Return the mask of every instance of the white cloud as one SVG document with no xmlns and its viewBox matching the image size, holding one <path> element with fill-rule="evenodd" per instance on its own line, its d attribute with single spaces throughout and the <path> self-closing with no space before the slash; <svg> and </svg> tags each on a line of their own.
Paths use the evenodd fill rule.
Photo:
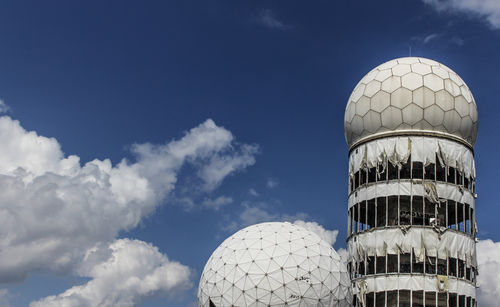
<svg viewBox="0 0 500 307">
<path fill-rule="evenodd" d="M 279 181 L 277 179 L 273 178 L 268 178 L 267 183 L 266 181 L 266 186 L 271 189 L 277 187 L 279 185 Z"/>
<path fill-rule="evenodd" d="M 480 240 L 477 244 L 477 253 L 479 270 L 478 281 L 480 286 L 478 290 L 478 306 L 495 306 L 498 302 L 498 298 L 500 295 L 500 242 L 496 242 L 489 240 Z"/>
<path fill-rule="evenodd" d="M 0 289 L 0 307 L 11 307 L 11 306 L 9 302 L 9 298 L 10 294 L 8 290 L 6 289 Z"/>
<path fill-rule="evenodd" d="M 113 166 L 109 159 L 91 161 L 82 165 L 78 156 L 65 156 L 57 140 L 26 131 L 19 122 L 5 116 L 0 118 L 0 198 L 0 276 L 0 282 L 21 281 L 32 271 L 46 270 L 62 274 L 72 273 L 80 266 L 86 251 L 98 245 L 107 245 L 115 240 L 119 232 L 136 227 L 144 217 L 152 213 L 174 189 L 183 165 L 190 164 L 199 169 L 210 167 L 215 159 L 224 161 L 243 160 L 247 161 L 253 158 L 246 145 L 234 144 L 231 132 L 208 120 L 187 132 L 183 137 L 163 145 L 139 144 L 132 146 L 135 162 L 124 160 Z M 201 186 L 219 184 L 227 176 L 246 167 L 250 163 L 233 163 L 230 169 L 218 174 L 213 179 L 208 172 L 199 177 Z M 101 279 L 102 275 L 92 273 L 88 275 L 96 280 L 106 281 L 110 279 Z M 127 241 L 117 241 L 112 247 L 121 248 Z M 162 266 L 162 270 L 168 270 L 175 265 Z M 161 286 L 159 292 L 166 288 Z"/>
<path fill-rule="evenodd" d="M 230 197 L 224 196 L 220 196 L 215 199 L 211 199 L 209 198 L 204 200 L 202 204 L 205 208 L 208 208 L 217 211 L 222 207 L 226 205 L 231 204 L 233 201 L 234 200 Z"/>
<path fill-rule="evenodd" d="M 423 2 L 431 6 L 435 9 L 440 12 L 447 12 L 451 11 L 463 13 L 469 15 L 476 17 L 484 18 L 493 28 L 500 29 L 500 1 L 496 0 L 423 0 Z"/>
<path fill-rule="evenodd" d="M 433 33 L 428 35 L 423 38 L 423 44 L 426 44 L 435 39 L 439 37 L 440 36 L 436 33 Z"/>
<path fill-rule="evenodd" d="M 2 100 L 0 98 L 0 113 L 6 113 L 10 111 L 10 107 Z"/>
<path fill-rule="evenodd" d="M 288 30 L 292 28 L 290 25 L 285 24 L 276 18 L 272 10 L 268 9 L 263 9 L 260 13 L 258 17 L 258 22 L 264 26 L 269 28 L 271 29 L 284 30 Z"/>
<path fill-rule="evenodd" d="M 260 195 L 255 189 L 251 188 L 249 190 L 249 194 L 255 197 L 258 197 Z"/>
<path fill-rule="evenodd" d="M 292 223 L 294 224 L 302 227 L 317 234 L 318 236 L 333 246 L 335 244 L 338 233 L 338 230 L 328 230 L 316 222 L 306 222 L 302 220 L 297 220 Z"/>
<path fill-rule="evenodd" d="M 99 247 L 92 250 L 87 254 L 82 266 L 81 275 L 92 279 L 85 284 L 75 286 L 58 295 L 50 296 L 30 304 L 31 307 L 55 307 L 114 306 L 135 306 L 144 298 L 159 293 L 173 295 L 191 287 L 191 270 L 186 266 L 174 261 L 169 260 L 166 255 L 161 254 L 156 247 L 141 241 L 135 240 L 121 239 L 114 242 L 105 248 Z M 91 265 L 86 266 L 86 262 L 91 262 Z"/>
<path fill-rule="evenodd" d="M 255 156 L 258 152 L 258 146 L 243 144 L 240 149 L 232 154 L 222 153 L 212 155 L 207 164 L 200 168 L 198 175 L 204 181 L 203 188 L 206 191 L 212 191 L 220 185 L 223 179 L 227 177 L 230 174 L 243 169 L 254 164 L 255 162 Z"/>
</svg>

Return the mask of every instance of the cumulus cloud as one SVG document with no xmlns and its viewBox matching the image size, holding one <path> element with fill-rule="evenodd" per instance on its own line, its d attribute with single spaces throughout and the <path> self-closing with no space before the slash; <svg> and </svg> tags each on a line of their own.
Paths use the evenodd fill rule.
<svg viewBox="0 0 500 307">
<path fill-rule="evenodd" d="M 219 196 L 218 198 L 212 199 L 208 198 L 203 201 L 202 205 L 206 208 L 211 209 L 217 211 L 222 207 L 232 203 L 233 201 L 234 200 L 230 197 L 224 196 Z"/>
<path fill-rule="evenodd" d="M 447 12 L 452 11 L 466 14 L 485 19 L 492 27 L 496 29 L 500 29 L 500 1 L 496 0 L 423 0 L 423 2 L 431 6 L 435 9 L 440 12 Z"/>
<path fill-rule="evenodd" d="M 480 240 L 477 244 L 477 250 L 479 271 L 478 280 L 480 286 L 478 290 L 478 305 L 483 306 L 495 306 L 498 302 L 498 298 L 500 295 L 500 242 L 496 242 L 489 240 Z"/>
<path fill-rule="evenodd" d="M 316 222 L 306 222 L 302 220 L 297 220 L 292 223 L 299 226 L 300 226 L 310 231 L 315 233 L 321 238 L 333 246 L 335 244 L 338 233 L 338 230 L 328 230 L 326 229 L 321 225 Z"/>
<path fill-rule="evenodd" d="M 233 231 L 240 226 L 240 228 L 251 225 L 264 222 L 281 221 L 287 221 L 292 222 L 296 220 L 303 220 L 308 218 L 308 214 L 301 212 L 292 215 L 288 214 L 272 212 L 268 209 L 269 205 L 264 202 L 260 202 L 252 203 L 247 201 L 242 203 L 243 209 L 238 216 L 237 222 L 233 220 L 233 223 L 230 224 L 230 229 L 227 229 Z"/>
<path fill-rule="evenodd" d="M 135 306 L 145 297 L 158 293 L 172 294 L 191 287 L 191 270 L 186 266 L 174 261 L 169 260 L 166 255 L 161 254 L 156 247 L 141 241 L 124 239 L 115 241 L 107 247 L 96 248 L 89 251 L 83 262 L 80 275 L 91 278 L 86 284 L 73 287 L 58 295 L 47 297 L 39 301 L 30 303 L 30 307 L 63 307 L 96 306 Z M 85 264 L 90 261 L 90 265 Z"/>
<path fill-rule="evenodd" d="M 251 188 L 249 190 L 249 194 L 255 197 L 258 197 L 260 195 L 255 189 Z"/>
<path fill-rule="evenodd" d="M 265 9 L 260 12 L 260 13 L 257 20 L 260 24 L 266 27 L 271 29 L 282 30 L 288 30 L 292 28 L 291 26 L 286 24 L 279 20 L 277 18 L 273 12 L 269 9 Z"/>
<path fill-rule="evenodd" d="M 167 195 L 174 190 L 183 165 L 190 164 L 199 169 L 212 168 L 214 161 L 248 161 L 255 150 L 249 150 L 247 145 L 235 145 L 232 133 L 209 120 L 190 130 L 181 138 L 162 145 L 134 144 L 131 149 L 135 159 L 131 162 L 124 159 L 114 166 L 109 159 L 91 161 L 82 165 L 77 155 L 65 156 L 56 139 L 40 136 L 35 132 L 25 130 L 18 121 L 4 115 L 0 121 L 0 206 L 0 282 L 20 281 L 33 271 L 46 270 L 62 274 L 71 273 L 80 265 L 86 251 L 100 244 L 107 244 L 114 241 L 120 231 L 132 229 L 137 226 L 144 217 L 150 214 L 165 200 Z M 250 163 L 233 163 L 230 168 L 212 178 L 208 172 L 198 176 L 202 187 L 208 184 L 213 188 L 228 176 L 247 167 Z M 117 248 L 126 241 L 121 241 L 110 248 Z M 102 276 L 93 274 L 87 276 L 96 278 Z M 127 244 L 131 249 L 136 245 Z"/>
<path fill-rule="evenodd" d="M 2 100 L 0 98 L 0 113 L 6 113 L 10 111 L 10 107 Z"/>
<path fill-rule="evenodd" d="M 266 181 L 266 186 L 271 189 L 277 187 L 279 185 L 279 181 L 275 178 L 268 178 L 267 183 Z"/>
</svg>

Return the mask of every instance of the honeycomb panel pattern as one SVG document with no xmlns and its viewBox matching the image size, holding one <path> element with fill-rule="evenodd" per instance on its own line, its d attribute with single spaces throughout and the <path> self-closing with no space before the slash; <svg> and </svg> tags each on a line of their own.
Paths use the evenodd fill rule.
<svg viewBox="0 0 500 307">
<path fill-rule="evenodd" d="M 476 104 L 472 94 L 465 82 L 454 72 L 444 65 L 429 59 L 413 57 L 392 60 L 377 67 L 364 76 L 353 91 L 347 104 L 344 124 L 346 141 L 350 147 L 357 141 L 365 137 L 382 132 L 402 130 L 429 130 L 448 133 L 461 138 L 468 143 L 473 146 L 476 140 L 478 125 L 478 116 Z"/>
<path fill-rule="evenodd" d="M 201 277 L 198 292 L 198 307 L 209 307 L 211 301 L 216 307 L 248 306 L 350 306 L 352 295 L 350 291 L 350 280 L 345 266 L 336 252 L 330 245 L 314 233 L 294 224 L 277 222 L 258 224 L 242 229 L 227 239 L 213 252 L 206 265 Z"/>
</svg>

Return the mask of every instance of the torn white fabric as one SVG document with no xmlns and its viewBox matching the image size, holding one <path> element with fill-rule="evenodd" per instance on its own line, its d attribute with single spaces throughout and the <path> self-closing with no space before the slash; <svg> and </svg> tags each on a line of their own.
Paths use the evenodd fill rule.
<svg viewBox="0 0 500 307">
<path fill-rule="evenodd" d="M 366 293 L 374 292 L 398 290 L 431 291 L 439 292 L 439 287 L 437 281 L 437 277 L 434 275 L 418 275 L 403 274 L 399 275 L 383 275 L 366 277 L 365 280 Z M 460 293 L 460 295 L 465 295 L 476 299 L 476 290 L 474 285 L 469 282 L 452 277 L 449 277 L 448 282 L 448 292 L 453 293 Z"/>
<path fill-rule="evenodd" d="M 438 162 L 443 166 L 456 168 L 467 177 L 475 178 L 475 166 L 473 152 L 467 147 L 457 142 L 441 138 L 420 136 L 410 137 L 404 137 L 392 137 L 379 139 L 371 141 L 356 148 L 350 153 L 349 162 L 349 171 L 351 176 L 361 168 L 369 168 L 381 165 L 385 167 L 388 162 L 398 166 L 407 163 L 408 159 L 411 153 L 411 160 L 421 162 L 425 165 Z"/>
<path fill-rule="evenodd" d="M 358 203 L 365 200 L 373 199 L 377 197 L 384 197 L 394 195 L 418 195 L 425 196 L 429 198 L 437 199 L 441 202 L 446 199 L 468 204 L 475 210 L 475 200 L 473 195 L 470 191 L 458 189 L 456 185 L 445 183 L 437 183 L 424 181 L 424 183 L 430 183 L 429 192 L 426 192 L 425 185 L 422 185 L 422 181 L 412 180 L 404 180 L 406 181 L 394 182 L 387 182 L 368 185 L 360 188 L 357 192 L 350 195 L 348 199 L 348 204 L 349 208 Z"/>
<path fill-rule="evenodd" d="M 463 260 L 468 267 L 472 266 L 477 268 L 476 248 L 474 239 L 467 235 L 452 231 L 446 231 L 442 234 L 435 232 L 433 229 L 414 226 L 403 231 L 399 228 L 393 228 L 383 229 L 372 232 L 364 232 L 352 238 L 348 241 L 347 248 L 349 256 L 348 261 L 360 261 L 367 256 L 385 256 L 386 254 L 411 253 L 412 251 L 417 259 L 423 260 L 425 253 L 431 257 L 438 257 L 439 259 L 456 258 Z"/>
</svg>

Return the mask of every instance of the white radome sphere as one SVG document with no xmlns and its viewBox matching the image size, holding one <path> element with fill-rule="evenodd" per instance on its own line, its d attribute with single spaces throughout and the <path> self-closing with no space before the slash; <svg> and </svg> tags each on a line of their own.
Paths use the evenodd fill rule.
<svg viewBox="0 0 500 307">
<path fill-rule="evenodd" d="M 340 257 L 330 245 L 314 233 L 294 224 L 288 223 L 274 222 L 253 225 L 238 231 L 223 242 L 213 253 L 206 264 L 200 280 L 198 292 L 198 307 L 210 307 L 210 300 L 216 307 L 247 306 L 309 306 L 350 306 L 352 301 L 349 275 Z"/>
<path fill-rule="evenodd" d="M 366 139 L 375 135 L 394 132 L 405 132 L 427 131 L 445 136 L 456 137 L 473 146 L 476 140 L 478 127 L 478 116 L 476 104 L 472 94 L 465 82 L 454 72 L 444 65 L 429 59 L 414 57 L 406 57 L 392 60 L 378 66 L 363 77 L 352 92 L 346 107 L 344 124 L 346 140 L 350 148 Z"/>
</svg>

